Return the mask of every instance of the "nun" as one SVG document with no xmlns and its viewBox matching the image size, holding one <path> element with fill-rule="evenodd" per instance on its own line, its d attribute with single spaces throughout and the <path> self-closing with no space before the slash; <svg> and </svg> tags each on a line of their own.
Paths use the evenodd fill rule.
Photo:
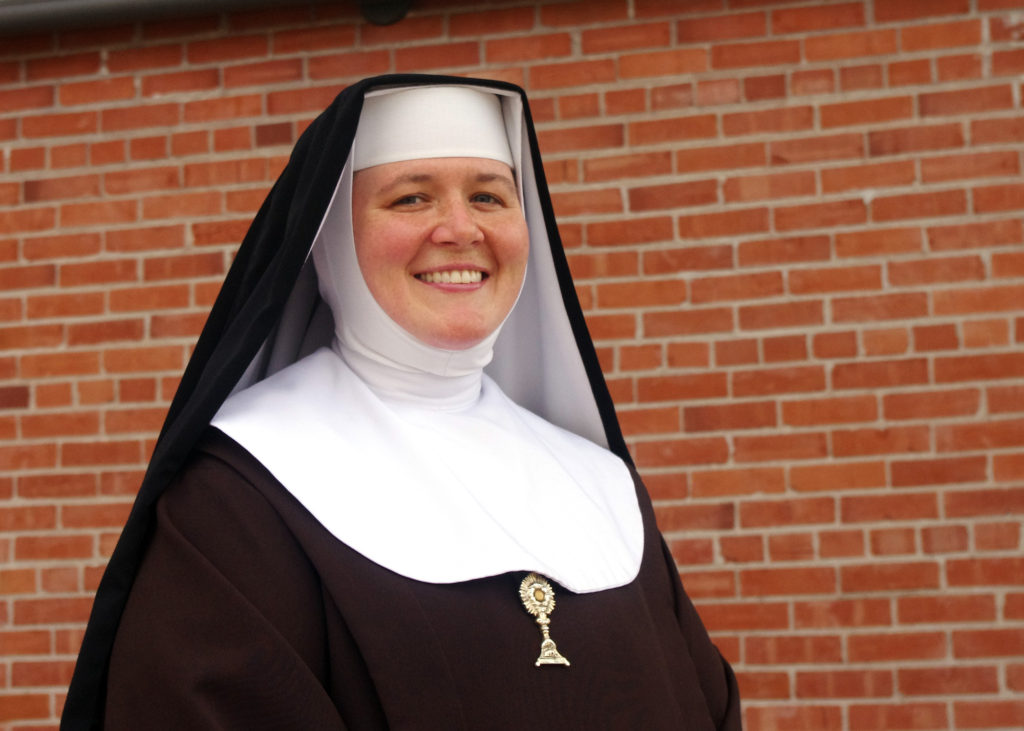
<svg viewBox="0 0 1024 731">
<path fill-rule="evenodd" d="M 558 235 L 525 94 L 515 86 L 491 80 L 391 74 L 348 87 L 305 131 L 246 235 L 172 402 L 135 505 L 101 582 L 64 709 L 61 729 L 564 729 L 739 730 L 739 700 L 733 673 L 709 639 L 656 527 L 650 500 L 627 451 L 580 309 Z"/>
</svg>

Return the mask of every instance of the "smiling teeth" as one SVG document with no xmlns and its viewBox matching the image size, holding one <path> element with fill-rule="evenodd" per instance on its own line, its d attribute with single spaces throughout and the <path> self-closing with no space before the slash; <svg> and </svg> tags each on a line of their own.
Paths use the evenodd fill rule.
<svg viewBox="0 0 1024 731">
<path fill-rule="evenodd" d="M 477 283 L 482 280 L 482 272 L 477 270 L 454 270 L 452 271 L 430 272 L 417 275 L 418 278 L 427 283 L 456 284 L 468 284 Z"/>
</svg>

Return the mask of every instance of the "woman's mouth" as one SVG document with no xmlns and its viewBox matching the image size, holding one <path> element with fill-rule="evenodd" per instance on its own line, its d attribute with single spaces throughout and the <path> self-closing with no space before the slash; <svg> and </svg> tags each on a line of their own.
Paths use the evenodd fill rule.
<svg viewBox="0 0 1024 731">
<path fill-rule="evenodd" d="M 473 284 L 481 282 L 484 277 L 484 273 L 478 270 L 461 269 L 463 270 L 449 270 L 419 273 L 415 275 L 417 279 L 426 283 L 435 284 Z"/>
</svg>

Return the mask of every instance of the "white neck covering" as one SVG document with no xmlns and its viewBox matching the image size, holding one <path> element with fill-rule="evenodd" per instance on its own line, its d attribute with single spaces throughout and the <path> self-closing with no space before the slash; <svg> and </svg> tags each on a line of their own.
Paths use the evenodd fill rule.
<svg viewBox="0 0 1024 731">
<path fill-rule="evenodd" d="M 333 345 L 230 397 L 212 422 L 253 454 L 335 536 L 375 562 L 409 578 L 438 583 L 461 581 L 512 571 L 540 571 L 579 593 L 621 586 L 636 577 L 643 548 L 642 525 L 631 476 L 622 461 L 602 447 L 555 426 L 515 404 L 482 370 L 491 360 L 500 328 L 479 344 L 464 350 L 442 350 L 421 342 L 394 322 L 375 300 L 361 275 L 352 238 L 351 193 L 353 169 L 416 156 L 479 156 L 513 161 L 496 96 L 464 87 L 424 87 L 367 98 L 355 143 L 312 251 L 320 293 L 334 315 L 335 337 Z M 463 128 L 440 121 L 440 128 L 454 130 L 439 147 L 400 130 L 437 106 L 466 113 L 459 97 L 467 94 L 491 121 Z M 484 126 L 493 132 L 496 111 L 501 144 L 472 137 L 471 130 Z M 395 153 L 387 139 L 410 143 L 412 151 Z M 411 95 L 414 109 L 402 109 L 402 96 Z"/>
</svg>

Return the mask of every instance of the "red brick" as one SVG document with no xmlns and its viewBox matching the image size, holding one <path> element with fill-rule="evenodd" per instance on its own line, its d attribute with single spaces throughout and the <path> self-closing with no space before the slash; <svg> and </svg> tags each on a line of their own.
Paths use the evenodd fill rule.
<svg viewBox="0 0 1024 731">
<path fill-rule="evenodd" d="M 864 331 L 862 339 L 864 355 L 871 356 L 889 355 L 890 356 L 906 354 L 909 350 L 909 334 L 906 328 L 897 326 L 889 328 L 878 328 Z"/>
<path fill-rule="evenodd" d="M 784 470 L 774 467 L 765 468 L 748 468 L 702 471 L 696 471 L 691 474 L 693 496 L 698 497 L 715 497 L 783 492 L 785 488 Z M 761 546 L 759 540 L 756 545 Z"/>
<path fill-rule="evenodd" d="M 639 443 L 635 449 L 639 463 L 655 467 L 724 463 L 728 456 L 728 448 L 724 438 L 705 438 L 701 439 L 670 439 Z"/>
<path fill-rule="evenodd" d="M 794 624 L 799 629 L 846 627 L 877 627 L 893 625 L 889 599 L 843 599 L 832 601 L 794 601 Z M 847 550 L 843 555 L 860 555 Z M 851 532 L 843 530 L 844 534 Z"/>
<path fill-rule="evenodd" d="M 788 9 L 784 8 L 772 10 L 772 34 L 802 33 L 815 30 L 827 30 L 848 27 L 859 27 L 865 25 L 864 8 L 860 3 L 851 2 L 837 5 L 804 7 Z"/>
<path fill-rule="evenodd" d="M 973 189 L 974 203 L 975 210 L 980 213 L 988 213 L 1007 210 L 1014 210 L 1024 208 L 1024 185 L 1018 184 L 1008 184 L 979 187 Z"/>
<path fill-rule="evenodd" d="M 964 192 L 960 190 L 951 190 L 932 193 L 920 193 L 891 196 L 874 199 L 871 204 L 872 218 L 877 221 L 890 221 L 908 218 L 917 218 L 955 215 L 967 212 L 967 202 Z"/>
<path fill-rule="evenodd" d="M 895 4 L 887 4 L 883 7 L 876 8 L 875 13 L 876 22 L 915 21 L 927 17 L 968 13 L 969 7 L 969 0 L 903 0 Z"/>
<path fill-rule="evenodd" d="M 0 90 L 0 108 L 7 112 L 11 112 L 30 109 L 53 107 L 55 103 L 55 87 L 50 84 Z"/>
<path fill-rule="evenodd" d="M 474 10 L 473 12 L 453 13 L 449 18 L 448 32 L 454 37 L 463 36 L 478 36 L 492 34 L 500 34 L 531 30 L 535 23 L 535 13 L 533 7 L 520 7 Z"/>
<path fill-rule="evenodd" d="M 711 67 L 716 70 L 749 67 L 758 67 L 793 64 L 798 63 L 801 56 L 800 43 L 797 41 L 780 40 L 743 43 L 725 43 L 712 46 Z"/>
<path fill-rule="evenodd" d="M 0 721 L 37 719 L 44 720 L 51 716 L 51 693 L 18 693 L 0 697 Z"/>
<path fill-rule="evenodd" d="M 316 80 L 344 77 L 360 78 L 370 75 L 384 73 L 390 69 L 390 51 L 382 50 L 337 53 L 315 56 L 308 59 L 308 73 L 310 78 Z M 325 104 L 330 94 L 331 89 L 325 89 L 322 91 Z M 287 97 L 278 97 L 279 103 Z"/>
<path fill-rule="evenodd" d="M 631 188 L 628 192 L 629 209 L 633 211 L 646 211 L 706 205 L 718 202 L 718 186 L 716 180 L 701 180 Z M 589 191 L 586 196 L 592 196 Z"/>
<path fill-rule="evenodd" d="M 953 632 L 953 655 L 958 658 L 999 657 L 1024 654 L 1024 635 L 1017 628 L 1007 629 L 963 630 Z"/>
<path fill-rule="evenodd" d="M 620 190 L 613 188 L 607 188 L 603 190 L 559 193 L 552 194 L 552 203 L 556 213 L 560 217 L 578 216 L 586 214 L 603 213 L 616 213 L 622 211 L 622 203 Z"/>
<path fill-rule="evenodd" d="M 735 520 L 734 507 L 728 503 L 716 504 L 660 506 L 656 511 L 659 526 L 662 531 L 669 533 L 678 530 L 697 530 L 701 529 L 726 530 L 733 528 Z"/>
<path fill-rule="evenodd" d="M 540 147 L 547 154 L 570 151 L 622 147 L 624 143 L 625 130 L 621 124 L 608 124 L 602 125 L 559 129 L 555 130 L 542 130 L 538 135 Z"/>
<path fill-rule="evenodd" d="M 1014 522 L 1000 523 L 980 524 L 975 526 L 975 548 L 979 551 L 1004 551 L 1016 549 L 1019 544 L 1021 535 L 1021 524 Z"/>
<path fill-rule="evenodd" d="M 741 101 L 742 96 L 739 81 L 734 79 L 721 79 L 721 80 L 699 81 L 697 87 L 696 105 L 707 106 L 733 104 Z"/>
<path fill-rule="evenodd" d="M 946 578 L 950 587 L 991 587 L 1020 585 L 1024 580 L 1024 558 L 1014 556 L 1005 558 L 979 558 L 949 559 L 946 563 Z"/>
<path fill-rule="evenodd" d="M 784 288 L 781 272 L 760 272 L 748 274 L 734 274 L 710 277 L 699 277 L 691 280 L 691 302 L 695 304 L 751 299 L 760 299 L 782 294 Z"/>
<path fill-rule="evenodd" d="M 693 406 L 683 408 L 684 426 L 687 432 L 750 429 L 775 426 L 776 422 L 774 401 L 736 403 L 721 405 Z"/>
<path fill-rule="evenodd" d="M 875 396 L 852 396 L 847 397 L 806 398 L 782 403 L 782 423 L 791 426 L 809 426 L 827 424 L 852 423 L 875 420 L 879 416 Z"/>
<path fill-rule="evenodd" d="M 913 660 L 936 660 L 944 657 L 946 653 L 946 638 L 943 632 L 903 632 L 901 633 L 867 634 L 850 636 L 848 650 L 849 660 L 855 662 L 887 662 Z"/>
<path fill-rule="evenodd" d="M 824 192 L 841 192 L 849 190 L 858 190 L 869 187 L 896 186 L 908 185 L 916 179 L 916 170 L 913 161 L 908 160 L 822 169 L 821 173 L 822 187 Z"/>
<path fill-rule="evenodd" d="M 835 389 L 860 388 L 875 388 L 890 386 L 922 384 L 928 382 L 928 362 L 923 359 L 900 359 L 891 360 L 835 364 L 832 373 L 832 384 Z"/>
<path fill-rule="evenodd" d="M 857 355 L 857 341 L 856 334 L 852 332 L 837 332 L 815 334 L 812 340 L 814 356 L 820 358 L 848 358 Z"/>
<path fill-rule="evenodd" d="M 726 202 L 742 202 L 776 198 L 808 196 L 816 193 L 816 182 L 812 172 L 793 172 L 788 173 L 734 177 L 726 179 L 723 189 Z"/>
<path fill-rule="evenodd" d="M 112 72 L 129 72 L 162 67 L 179 66 L 183 59 L 183 48 L 177 44 L 165 44 L 161 45 L 149 45 L 107 50 L 106 66 Z"/>
<path fill-rule="evenodd" d="M 897 31 L 893 29 L 880 29 L 812 36 L 805 39 L 804 44 L 806 59 L 811 62 L 832 61 L 840 59 L 895 54 L 898 50 L 899 39 Z"/>
<path fill-rule="evenodd" d="M 71 106 L 79 104 L 92 104 L 102 101 L 124 101 L 135 97 L 135 82 L 131 76 L 120 76 L 96 81 L 88 81 L 61 84 L 59 91 L 59 98 L 62 106 Z"/>
<path fill-rule="evenodd" d="M 884 464 L 879 462 L 856 462 L 846 463 L 792 466 L 790 473 L 790 484 L 793 489 L 802 492 L 882 487 L 886 482 Z"/>
<path fill-rule="evenodd" d="M 630 143 L 639 145 L 657 143 L 676 140 L 687 140 L 716 137 L 717 133 L 717 118 L 713 115 L 703 115 L 634 122 L 630 123 L 628 133 Z"/>
<path fill-rule="evenodd" d="M 738 248 L 738 262 L 740 266 L 758 266 L 819 261 L 829 260 L 831 248 L 828 236 L 807 236 L 805 237 L 781 238 L 741 242 Z M 790 274 L 791 278 L 800 270 L 793 270 Z"/>
<path fill-rule="evenodd" d="M 599 278 L 610 276 L 629 276 L 638 274 L 638 258 L 635 252 L 625 251 L 621 252 L 611 251 L 605 252 L 582 254 L 573 254 L 568 257 L 570 267 L 576 280 L 581 280 Z"/>
<path fill-rule="evenodd" d="M 989 515 L 1004 516 L 1008 514 L 1024 512 L 1024 489 L 1017 488 L 995 489 L 980 489 L 975 487 L 963 492 L 951 491 L 946 493 L 944 497 L 945 512 L 948 516 L 957 518 Z"/>
<path fill-rule="evenodd" d="M 882 284 L 880 267 L 874 265 L 854 266 L 792 270 L 789 274 L 789 290 L 794 294 L 804 294 L 864 290 L 881 289 Z"/>
<path fill-rule="evenodd" d="M 894 684 L 891 670 L 834 670 L 832 671 L 796 672 L 796 695 L 800 698 L 856 698 L 889 697 L 893 694 Z"/>
<path fill-rule="evenodd" d="M 980 392 L 976 389 L 959 389 L 955 390 L 933 391 L 884 395 L 882 400 L 885 418 L 890 420 L 911 419 L 929 419 L 953 416 L 966 416 L 977 414 L 980 403 Z"/>
<path fill-rule="evenodd" d="M 800 327 L 820 324 L 824 322 L 822 303 L 818 301 L 807 301 L 809 302 L 777 303 L 762 305 L 748 305 L 739 308 L 739 322 L 742 330 L 752 330 L 785 327 Z"/>
<path fill-rule="evenodd" d="M 731 145 L 702 145 L 692 149 L 680 150 L 675 153 L 677 169 L 682 172 L 692 172 L 749 167 L 760 167 L 767 163 L 765 143 L 753 142 Z"/>
<path fill-rule="evenodd" d="M 721 41 L 760 37 L 765 35 L 767 31 L 766 12 L 750 12 L 692 18 L 680 21 L 677 25 L 677 36 L 680 43 L 699 43 L 711 41 Z"/>
<path fill-rule="evenodd" d="M 1013 700 L 999 700 L 994 699 L 982 701 L 959 701 L 954 703 L 954 715 L 955 721 L 961 728 L 994 728 L 999 727 L 1006 728 L 1021 727 L 1024 723 L 1024 703 Z"/>
<path fill-rule="evenodd" d="M 99 52 L 92 51 L 83 53 L 60 55 L 48 55 L 42 58 L 30 58 L 25 61 L 25 70 L 26 78 L 30 81 L 49 78 L 62 79 L 71 76 L 94 75 L 100 71 L 101 59 Z"/>
<path fill-rule="evenodd" d="M 151 74 L 141 78 L 141 94 L 146 97 L 152 97 L 183 92 L 192 92 L 217 89 L 221 83 L 220 72 L 214 68 L 209 68 Z"/>
<path fill-rule="evenodd" d="M 919 108 L 922 116 L 957 115 L 1014 108 L 1013 88 L 1007 84 L 988 87 L 954 91 L 925 93 L 919 96 Z"/>
<path fill-rule="evenodd" d="M 117 132 L 152 127 L 172 127 L 180 123 L 180 105 L 172 103 L 166 103 L 132 107 L 122 107 L 103 110 L 101 114 L 102 130 L 106 132 Z"/>
<path fill-rule="evenodd" d="M 106 231 L 106 249 L 110 251 L 125 252 L 145 251 L 155 249 L 179 248 L 185 245 L 185 228 L 180 224 L 169 224 L 169 225 Z"/>
<path fill-rule="evenodd" d="M 143 456 L 140 442 L 135 440 L 117 441 L 108 440 L 101 442 L 70 442 L 62 444 L 61 453 L 61 464 L 65 466 L 90 466 L 130 464 L 135 465 L 140 463 Z"/>
<path fill-rule="evenodd" d="M 672 172 L 672 160 L 671 153 L 667 151 L 632 154 L 587 159 L 583 161 L 583 170 L 584 180 L 591 182 L 597 182 L 618 179 L 668 174 Z"/>
<path fill-rule="evenodd" d="M 768 232 L 769 226 L 769 208 L 749 208 L 702 214 L 679 216 L 678 221 L 680 239 L 698 239 L 760 233 Z M 731 259 L 727 265 L 731 266 Z"/>
<path fill-rule="evenodd" d="M 685 271 L 701 271 L 732 268 L 732 256 L 731 247 L 723 245 L 700 246 L 693 245 L 682 248 L 674 249 L 660 248 L 642 253 L 642 273 L 653 275 L 675 273 Z"/>
<path fill-rule="evenodd" d="M 187 102 L 183 105 L 182 117 L 184 121 L 192 123 L 199 123 L 228 120 L 258 116 L 263 113 L 263 101 L 262 96 L 255 94 L 229 97 L 221 96 L 216 98 Z"/>
<path fill-rule="evenodd" d="M 795 595 L 835 593 L 836 581 L 835 569 L 828 567 L 808 567 L 806 568 L 774 568 L 741 570 L 739 574 L 741 591 L 741 595 L 758 597 L 762 596 L 783 595 L 791 596 Z"/>
<path fill-rule="evenodd" d="M 795 106 L 746 112 L 739 112 L 723 115 L 722 126 L 724 133 L 731 136 L 784 132 L 794 132 L 812 129 L 814 122 L 814 112 L 811 106 Z M 774 147 L 772 159 L 775 160 Z"/>
<path fill-rule="evenodd" d="M 868 132 L 868 148 L 870 156 L 881 156 L 939 149 L 960 148 L 964 146 L 965 142 L 961 125 L 955 124 L 925 125 L 916 125 L 912 127 L 872 131 Z"/>
<path fill-rule="evenodd" d="M 914 100 L 908 96 L 895 97 L 828 104 L 821 105 L 819 113 L 822 127 L 826 129 L 842 126 L 872 124 L 872 125 L 904 119 L 908 119 L 914 116 Z"/>
<path fill-rule="evenodd" d="M 809 533 L 796 533 L 794 534 L 777 534 L 768 536 L 769 556 L 773 562 L 794 561 L 805 561 L 815 558 L 815 553 L 813 535 Z"/>
<path fill-rule="evenodd" d="M 109 292 L 109 304 L 111 312 L 123 312 L 161 309 L 184 308 L 190 304 L 190 297 L 189 286 L 185 284 L 167 285 L 120 289 Z"/>
<path fill-rule="evenodd" d="M 820 366 L 793 366 L 732 372 L 732 384 L 733 396 L 747 396 L 822 391 L 825 387 L 825 372 Z"/>
<path fill-rule="evenodd" d="M 84 175 L 28 180 L 23 182 L 24 202 L 31 203 L 76 198 L 97 197 L 100 193 L 100 176 L 91 174 Z"/>
<path fill-rule="evenodd" d="M 177 194 L 156 195 L 148 196 L 142 200 L 142 218 L 147 220 L 167 218 L 171 219 L 180 217 L 216 215 L 222 213 L 222 202 L 219 195 L 197 191 Z"/>
<path fill-rule="evenodd" d="M 736 595 L 735 577 L 732 571 L 701 571 L 695 572 L 691 571 L 682 576 L 682 581 L 689 596 L 696 599 L 701 599 L 710 597 L 719 598 L 732 597 Z"/>
<path fill-rule="evenodd" d="M 715 342 L 715 361 L 717 365 L 734 365 L 759 362 L 758 340 L 752 338 L 748 339 L 733 339 Z"/>
<path fill-rule="evenodd" d="M 900 293 L 836 298 L 832 303 L 832 318 L 835 323 L 876 321 L 890 319 L 902 319 L 916 317 L 924 317 L 928 315 L 928 298 L 925 292 Z"/>
<path fill-rule="evenodd" d="M 893 87 L 902 86 L 915 86 L 932 82 L 932 68 L 930 59 L 913 59 L 904 61 L 896 61 L 888 64 L 888 77 L 889 85 Z"/>
<path fill-rule="evenodd" d="M 885 528 L 872 530 L 870 534 L 871 553 L 875 556 L 887 556 L 912 554 L 916 552 L 916 531 L 911 528 Z"/>
<path fill-rule="evenodd" d="M 623 55 L 619 59 L 619 73 L 623 79 L 642 78 L 656 76 L 678 76 L 703 72 L 708 70 L 708 61 L 707 52 L 701 48 L 685 48 L 676 50 L 656 51 Z M 607 81 L 608 79 L 592 79 Z"/>
<path fill-rule="evenodd" d="M 0 445 L 0 468 L 9 471 L 44 468 L 53 468 L 56 464 L 57 453 L 55 445 L 47 443 L 48 444 L 29 444 L 6 446 Z"/>
<path fill-rule="evenodd" d="M 850 708 L 850 728 L 854 731 L 875 731 L 883 729 L 935 729 L 948 728 L 947 707 L 946 703 L 915 703 L 904 699 L 897 704 L 858 704 Z M 885 638 L 878 638 L 878 641 L 884 644 Z"/>
<path fill-rule="evenodd" d="M 747 661 L 756 664 L 778 664 L 787 665 L 809 663 L 833 663 L 841 661 L 842 650 L 840 637 L 833 635 L 818 635 L 816 636 L 783 636 L 749 637 L 745 644 L 748 651 Z M 816 725 L 815 715 L 799 717 L 809 721 L 810 725 L 798 725 L 794 728 L 836 728 L 832 725 Z M 785 723 L 781 726 L 772 725 L 756 726 L 760 728 L 786 728 Z M 787 720 L 796 720 L 790 715 L 786 715 Z M 806 713 L 812 709 L 804 708 L 801 712 Z M 823 721 L 822 717 L 817 717 L 817 721 Z"/>
<path fill-rule="evenodd" d="M 88 134 L 98 131 L 99 125 L 99 115 L 95 112 L 87 111 L 35 116 L 24 116 L 21 121 L 23 136 L 27 138 L 50 137 Z"/>
<path fill-rule="evenodd" d="M 740 525 L 745 528 L 755 528 L 794 525 L 809 525 L 834 522 L 835 516 L 835 501 L 829 497 L 801 497 L 778 500 L 754 500 L 742 502 L 740 506 Z"/>
<path fill-rule="evenodd" d="M 968 549 L 969 543 L 967 528 L 961 525 L 940 525 L 925 528 L 921 530 L 921 538 L 922 550 L 927 554 L 952 553 L 962 553 Z"/>
<path fill-rule="evenodd" d="M 833 201 L 775 208 L 774 215 L 776 229 L 783 232 L 811 228 L 830 228 L 864 223 L 867 219 L 867 209 L 863 200 L 853 199 L 842 201 Z"/>
</svg>

